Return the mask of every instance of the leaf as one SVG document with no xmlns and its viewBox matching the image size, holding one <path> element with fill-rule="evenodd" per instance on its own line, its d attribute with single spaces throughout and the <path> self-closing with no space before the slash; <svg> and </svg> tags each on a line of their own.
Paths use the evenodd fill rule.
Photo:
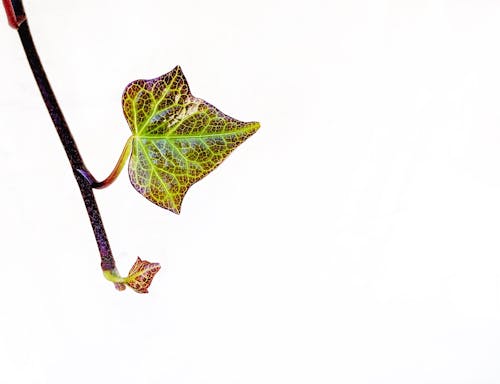
<svg viewBox="0 0 500 384">
<path fill-rule="evenodd" d="M 152 263 L 145 260 L 141 260 L 139 256 L 129 272 L 128 277 L 124 279 L 124 283 L 126 284 L 134 290 L 139 293 L 148 293 L 148 289 L 155 275 L 160 269 L 161 267 L 159 263 Z"/>
<path fill-rule="evenodd" d="M 245 123 L 229 117 L 210 104 L 192 95 L 181 68 L 177 66 L 167 74 L 151 80 L 137 80 L 129 84 L 125 89 L 122 100 L 124 113 L 133 135 L 132 151 L 129 163 L 129 177 L 135 189 L 153 203 L 178 214 L 185 194 L 191 186 L 212 171 L 238 146 L 256 131 L 261 124 L 255 122 Z"/>
<path fill-rule="evenodd" d="M 124 291 L 127 285 L 137 292 L 140 293 L 148 293 L 148 289 L 151 284 L 154 277 L 161 268 L 160 263 L 152 263 L 146 260 L 142 260 L 138 257 L 136 261 L 130 270 L 128 276 L 124 278 L 121 276 L 116 268 L 103 270 L 103 273 L 106 279 L 114 283 L 116 289 L 120 291 Z"/>
</svg>

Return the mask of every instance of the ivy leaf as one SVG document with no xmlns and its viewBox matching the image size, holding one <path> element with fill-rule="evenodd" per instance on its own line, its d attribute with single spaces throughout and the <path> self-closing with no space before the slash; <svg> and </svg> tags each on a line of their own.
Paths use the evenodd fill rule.
<svg viewBox="0 0 500 384">
<path fill-rule="evenodd" d="M 128 276 L 124 278 L 121 276 L 116 268 L 103 270 L 103 273 L 106 279 L 114 283 L 116 289 L 120 291 L 125 290 L 127 285 L 135 291 L 139 293 L 148 293 L 148 289 L 151 284 L 154 277 L 161 268 L 160 263 L 154 263 L 140 259 L 139 256 L 130 270 Z"/>
<path fill-rule="evenodd" d="M 132 133 L 132 151 L 129 163 L 129 177 L 135 189 L 153 203 L 178 214 L 185 194 L 191 186 L 212 171 L 240 144 L 258 130 L 260 124 L 256 122 L 245 123 L 229 117 L 210 104 L 192 95 L 181 68 L 177 66 L 167 74 L 151 80 L 137 80 L 129 84 L 125 89 L 122 100 L 124 113 Z"/>
<path fill-rule="evenodd" d="M 135 291 L 139 293 L 148 293 L 148 289 L 155 275 L 160 269 L 161 267 L 159 263 L 152 263 L 145 260 L 141 260 L 139 256 L 129 272 L 128 276 L 124 279 L 124 283 L 130 287 Z"/>
</svg>

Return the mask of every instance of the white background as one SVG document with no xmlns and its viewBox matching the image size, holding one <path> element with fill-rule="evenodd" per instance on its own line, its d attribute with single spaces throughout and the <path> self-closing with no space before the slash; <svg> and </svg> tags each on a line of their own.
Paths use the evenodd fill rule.
<svg viewBox="0 0 500 384">
<path fill-rule="evenodd" d="M 1 200 L 0 383 L 249 383 L 500 383 L 500 2 L 493 0 L 280 1 L 276 0 L 90 1 L 26 1 L 25 6 L 40 55 L 88 167 L 101 179 L 110 171 L 129 133 L 119 102 L 126 83 L 139 78 L 154 78 L 181 64 L 193 92 L 239 120 L 260 120 L 262 129 L 233 153 L 217 170 L 189 190 L 180 217 L 154 206 L 132 189 L 125 172 L 113 186 L 96 194 L 120 271 L 126 273 L 137 256 L 163 264 L 147 295 L 116 291 L 101 275 L 97 249 L 76 183 L 32 77 L 17 36 L 3 18 L 0 32 Z"/>
</svg>

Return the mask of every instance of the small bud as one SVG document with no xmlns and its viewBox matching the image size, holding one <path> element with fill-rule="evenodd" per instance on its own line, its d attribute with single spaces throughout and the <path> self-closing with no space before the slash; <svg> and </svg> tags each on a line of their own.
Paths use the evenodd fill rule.
<svg viewBox="0 0 500 384">
<path fill-rule="evenodd" d="M 145 260 L 142 260 L 138 257 L 136 261 L 132 267 L 128 275 L 124 280 L 124 283 L 134 290 L 139 293 L 148 293 L 148 289 L 156 273 L 159 271 L 161 267 L 159 263 L 152 263 Z"/>
</svg>

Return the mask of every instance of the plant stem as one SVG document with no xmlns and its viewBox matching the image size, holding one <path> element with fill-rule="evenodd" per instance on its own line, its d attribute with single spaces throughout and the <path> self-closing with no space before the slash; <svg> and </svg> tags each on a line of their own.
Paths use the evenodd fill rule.
<svg viewBox="0 0 500 384">
<path fill-rule="evenodd" d="M 116 271 L 116 267 L 110 246 L 93 192 L 92 187 L 86 178 L 81 174 L 80 169 L 89 174 L 86 168 L 51 87 L 37 52 L 29 29 L 28 23 L 25 17 L 21 0 L 13 0 L 11 4 L 8 0 L 4 0 L 3 3 L 8 15 L 10 11 L 14 10 L 18 26 L 18 32 L 30 66 L 43 99 L 64 148 L 80 190 L 93 230 L 101 258 L 101 267 L 103 271 Z M 10 22 L 12 18 L 12 13 L 8 17 Z M 9 9 L 9 4 L 14 7 Z M 24 18 L 18 17 L 22 14 Z"/>
<path fill-rule="evenodd" d="M 18 29 L 21 23 L 23 23 L 26 19 L 23 6 L 21 1 L 3 0 L 3 5 L 6 12 L 9 25 L 14 29 Z"/>
<path fill-rule="evenodd" d="M 114 168 L 108 177 L 102 181 L 98 182 L 90 172 L 86 169 L 78 169 L 79 173 L 85 178 L 92 188 L 97 189 L 102 189 L 107 187 L 113 183 L 119 175 L 123 168 L 131 152 L 132 148 L 133 136 L 130 136 L 126 143 L 118 160 Z"/>
</svg>

